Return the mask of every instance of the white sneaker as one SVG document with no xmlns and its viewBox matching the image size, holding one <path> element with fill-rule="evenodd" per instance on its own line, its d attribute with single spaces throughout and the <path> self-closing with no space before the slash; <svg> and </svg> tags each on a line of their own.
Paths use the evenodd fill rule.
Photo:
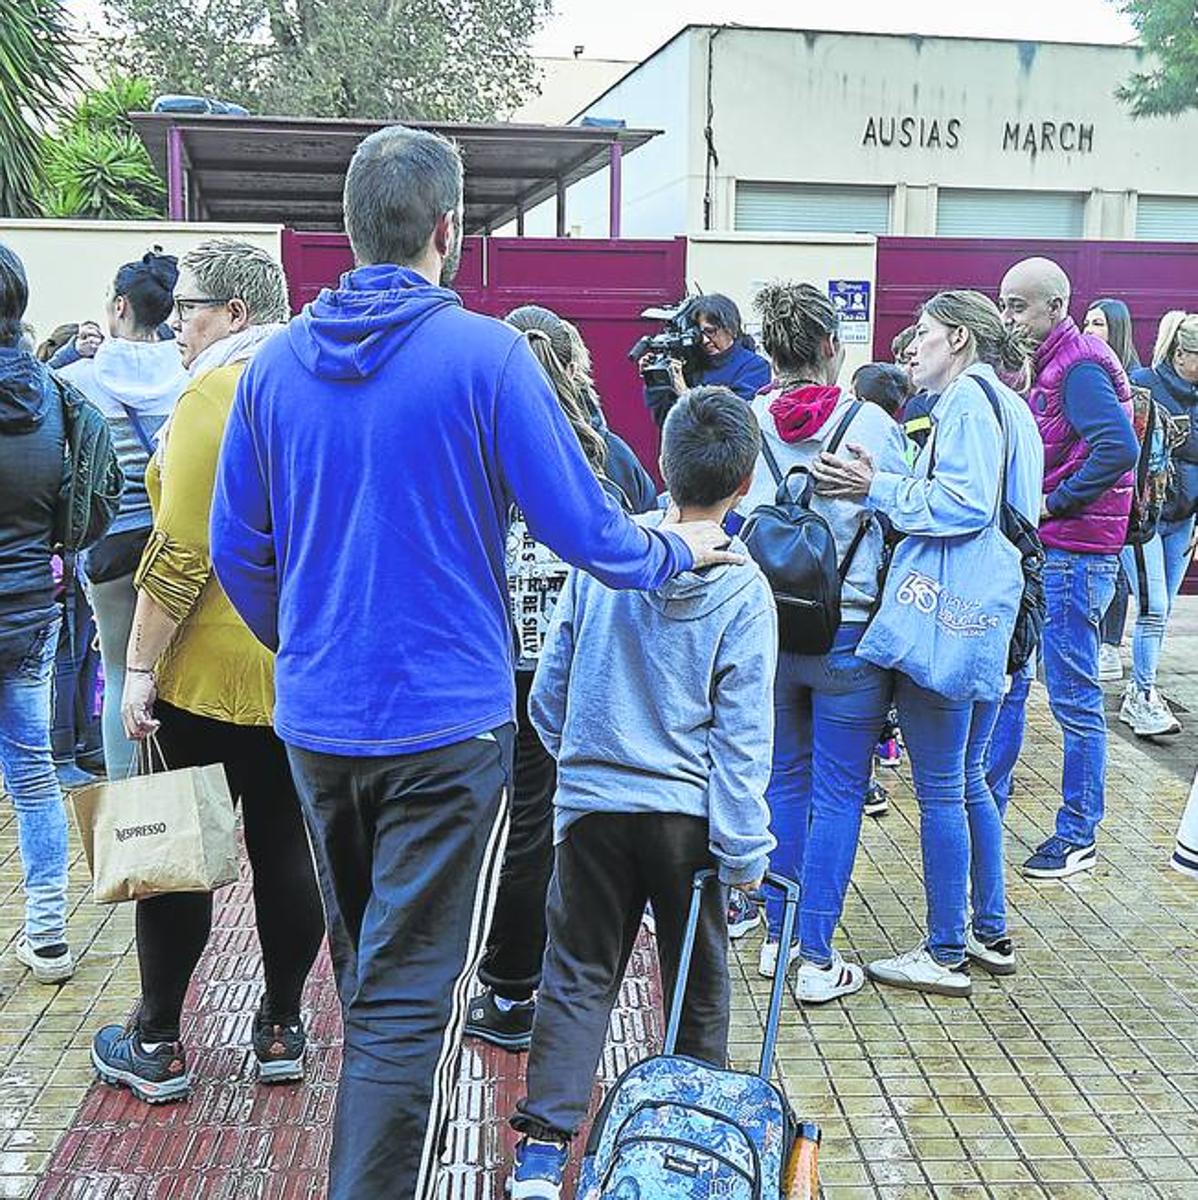
<svg viewBox="0 0 1198 1200">
<path fill-rule="evenodd" d="M 1132 729 L 1136 736 L 1147 737 L 1177 734 L 1182 730 L 1180 724 L 1167 703 L 1154 687 L 1146 696 L 1140 693 L 1139 704 L 1133 715 Z"/>
<path fill-rule="evenodd" d="M 768 979 L 773 979 L 776 974 L 780 942 L 766 939 L 760 948 L 758 968 L 759 975 Z M 787 970 L 799 958 L 800 946 L 796 940 L 791 945 L 787 958 Z"/>
<path fill-rule="evenodd" d="M 1133 728 L 1138 714 L 1142 706 L 1142 699 L 1141 694 L 1135 684 L 1134 680 L 1129 680 L 1125 689 L 1118 717 L 1119 721 Z"/>
<path fill-rule="evenodd" d="M 1014 950 L 1010 938 L 1005 936 L 986 944 L 974 936 L 972 930 L 968 930 L 966 936 L 966 952 L 969 960 L 993 975 L 1013 975 L 1016 971 Z"/>
<path fill-rule="evenodd" d="M 878 960 L 867 965 L 866 972 L 876 983 L 929 993 L 960 997 L 971 995 L 972 985 L 965 962 L 953 967 L 938 963 L 930 954 L 924 942 L 912 950 L 888 959 Z"/>
<path fill-rule="evenodd" d="M 76 965 L 69 948 L 57 956 L 49 957 L 38 954 L 23 935 L 17 940 L 15 953 L 18 960 L 30 970 L 37 982 L 44 984 L 58 984 L 64 982 L 74 974 Z"/>
<path fill-rule="evenodd" d="M 1098 680 L 1103 683 L 1116 682 L 1122 679 L 1124 671 L 1121 655 L 1117 646 L 1102 644 L 1100 648 Z"/>
<path fill-rule="evenodd" d="M 858 965 L 845 962 L 837 951 L 833 951 L 832 963 L 826 968 L 807 961 L 801 963 L 798 974 L 798 993 L 800 1001 L 806 1004 L 821 1004 L 856 993 L 865 985 L 865 971 Z"/>
</svg>

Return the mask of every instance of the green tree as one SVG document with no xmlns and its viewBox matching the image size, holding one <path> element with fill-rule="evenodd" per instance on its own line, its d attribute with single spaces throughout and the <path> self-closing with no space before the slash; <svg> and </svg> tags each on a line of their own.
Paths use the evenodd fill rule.
<svg viewBox="0 0 1198 1200">
<path fill-rule="evenodd" d="M 63 93 L 77 83 L 72 42 L 67 16 L 60 0 L 0 0 L 0 216 L 40 216 L 42 133 L 54 115 Z"/>
<path fill-rule="evenodd" d="M 145 148 L 127 119 L 130 112 L 148 110 L 153 100 L 153 87 L 147 79 L 114 75 L 102 86 L 85 92 L 71 108 L 59 130 L 44 139 L 42 168 L 46 187 L 44 206 L 47 216 L 105 219 L 150 219 L 163 215 L 165 190 Z"/>
<path fill-rule="evenodd" d="M 1177 114 L 1198 107 L 1198 8 L 1193 0 L 1121 0 L 1120 6 L 1136 27 L 1144 47 L 1156 60 L 1154 68 L 1145 72 L 1135 72 L 1117 91 L 1118 98 L 1129 105 L 1134 116 L 1143 117 Z"/>
<path fill-rule="evenodd" d="M 109 21 L 120 33 L 119 60 L 149 76 L 159 90 L 212 96 L 237 101 L 259 113 L 378 119 L 476 120 L 493 118 L 513 108 L 535 88 L 535 67 L 528 50 L 530 38 L 552 11 L 552 0 L 108 0 Z"/>
</svg>

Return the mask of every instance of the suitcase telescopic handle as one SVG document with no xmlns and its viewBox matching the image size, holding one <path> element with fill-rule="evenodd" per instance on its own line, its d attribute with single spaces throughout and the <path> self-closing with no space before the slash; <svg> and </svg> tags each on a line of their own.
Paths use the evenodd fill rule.
<svg viewBox="0 0 1198 1200">
<path fill-rule="evenodd" d="M 800 890 L 797 882 L 770 872 L 763 880 L 763 888 L 768 886 L 782 893 L 784 904 L 780 943 L 779 964 L 772 987 L 758 1073 L 764 1078 L 771 1076 L 779 1028 L 782 1005 L 786 990 L 786 949 L 793 940 L 798 912 Z M 717 876 L 717 872 L 709 868 L 696 873 L 693 880 L 690 906 L 679 961 L 677 978 L 671 1004 L 663 1049 L 663 1054 L 672 1055 L 675 1051 L 697 931 L 704 887 Z"/>
</svg>

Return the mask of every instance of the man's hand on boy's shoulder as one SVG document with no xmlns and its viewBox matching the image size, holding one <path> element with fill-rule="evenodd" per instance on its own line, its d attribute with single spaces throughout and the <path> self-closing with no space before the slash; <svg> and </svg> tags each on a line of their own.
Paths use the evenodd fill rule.
<svg viewBox="0 0 1198 1200">
<path fill-rule="evenodd" d="M 746 556 L 726 549 L 730 541 L 730 537 L 717 522 L 707 520 L 682 522 L 677 507 L 671 504 L 659 526 L 682 538 L 692 553 L 695 569 L 718 564 L 743 564 Z"/>
</svg>

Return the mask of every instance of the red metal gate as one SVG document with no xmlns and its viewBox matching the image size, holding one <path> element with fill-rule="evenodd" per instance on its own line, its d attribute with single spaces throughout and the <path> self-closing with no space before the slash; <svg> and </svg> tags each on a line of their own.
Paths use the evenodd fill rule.
<svg viewBox="0 0 1198 1200">
<path fill-rule="evenodd" d="M 1198 308 L 1198 244 L 1137 242 L 880 237 L 877 250 L 877 289 L 874 358 L 889 360 L 891 338 L 912 321 L 918 306 L 937 291 L 946 288 L 974 288 L 996 298 L 1003 273 L 1018 260 L 1035 255 L 1048 256 L 1059 263 L 1071 280 L 1073 290 L 1072 313 L 1080 323 L 1090 302 L 1103 296 L 1120 299 L 1127 303 L 1134 319 L 1136 345 L 1143 360 L 1149 362 L 1159 318 L 1168 310 Z"/>
<path fill-rule="evenodd" d="M 686 239 L 656 241 L 510 238 L 467 238 L 455 287 L 468 308 L 499 317 L 521 304 L 538 302 L 577 324 L 593 356 L 595 380 L 611 425 L 630 443 L 644 464 L 656 473 L 657 432 L 643 404 L 643 395 L 636 366 L 627 359 L 628 350 L 643 333 L 652 331 L 656 324 L 642 320 L 639 313 L 648 306 L 673 303 L 685 293 Z M 345 235 L 287 230 L 283 239 L 283 261 L 289 282 L 292 306 L 296 311 L 353 264 Z"/>
</svg>

